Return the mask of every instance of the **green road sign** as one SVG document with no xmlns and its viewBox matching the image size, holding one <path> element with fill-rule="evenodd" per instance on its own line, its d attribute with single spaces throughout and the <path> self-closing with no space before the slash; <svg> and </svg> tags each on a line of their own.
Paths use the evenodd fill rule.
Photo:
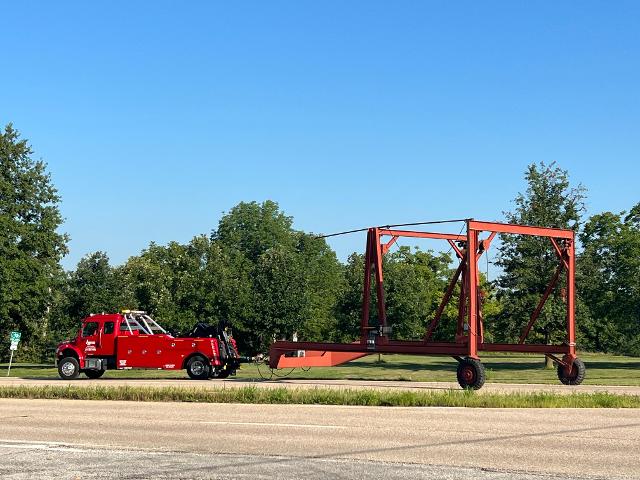
<svg viewBox="0 0 640 480">
<path fill-rule="evenodd" d="M 21 338 L 21 332 L 16 331 L 12 331 L 10 334 L 10 339 L 11 343 L 10 348 L 11 354 L 8 368 L 7 372 L 7 376 L 11 375 L 10 374 L 12 362 L 14 351 L 18 350 L 17 349 L 17 346 Z"/>
</svg>

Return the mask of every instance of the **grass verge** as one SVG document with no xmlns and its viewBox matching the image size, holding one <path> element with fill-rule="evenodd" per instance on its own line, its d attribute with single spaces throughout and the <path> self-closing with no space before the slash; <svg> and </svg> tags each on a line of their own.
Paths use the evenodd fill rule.
<svg viewBox="0 0 640 480">
<path fill-rule="evenodd" d="M 556 394 L 544 392 L 534 393 L 492 393 L 479 395 L 472 391 L 460 391 L 456 390 L 432 392 L 390 391 L 316 388 L 304 389 L 243 387 L 227 389 L 205 389 L 172 387 L 162 388 L 120 386 L 116 387 L 40 386 L 1 386 L 0 398 L 100 400 L 167 402 L 231 403 L 264 404 L 304 404 L 370 406 L 435 407 L 523 408 L 640 408 L 640 396 L 611 394 L 606 392 L 592 393 Z"/>
</svg>

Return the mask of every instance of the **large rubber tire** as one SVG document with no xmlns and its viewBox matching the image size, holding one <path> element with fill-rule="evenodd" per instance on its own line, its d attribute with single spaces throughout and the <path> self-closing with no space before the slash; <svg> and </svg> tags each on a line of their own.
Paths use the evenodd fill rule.
<svg viewBox="0 0 640 480">
<path fill-rule="evenodd" d="M 205 380 L 209 379 L 211 372 L 211 368 L 210 363 L 204 356 L 196 355 L 188 360 L 186 367 L 186 371 L 190 378 L 196 380 Z"/>
<path fill-rule="evenodd" d="M 586 373 L 586 368 L 584 363 L 581 359 L 577 358 L 573 362 L 571 372 L 567 375 L 564 365 L 558 364 L 557 370 L 557 374 L 559 379 L 562 384 L 567 385 L 580 385 L 583 381 L 585 377 Z"/>
<path fill-rule="evenodd" d="M 457 378 L 458 382 L 463 389 L 469 389 L 478 390 L 484 385 L 486 376 L 485 375 L 485 370 L 483 365 L 479 360 L 467 357 L 460 360 L 457 369 Z"/>
<path fill-rule="evenodd" d="M 58 362 L 58 370 L 60 378 L 67 380 L 77 379 L 80 373 L 80 368 L 79 363 L 77 359 L 73 357 L 65 357 Z"/>
<path fill-rule="evenodd" d="M 89 369 L 88 370 L 84 370 L 84 372 L 87 377 L 91 379 L 97 379 L 101 377 L 102 377 L 105 372 L 105 370 L 101 370 Z"/>
</svg>

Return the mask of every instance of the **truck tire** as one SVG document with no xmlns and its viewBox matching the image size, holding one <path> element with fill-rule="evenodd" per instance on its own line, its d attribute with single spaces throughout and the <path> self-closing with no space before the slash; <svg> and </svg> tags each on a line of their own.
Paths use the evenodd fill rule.
<svg viewBox="0 0 640 480">
<path fill-rule="evenodd" d="M 80 371 L 79 363 L 77 359 L 73 357 L 65 357 L 58 362 L 58 369 L 59 375 L 62 379 L 69 380 L 78 378 Z"/>
<path fill-rule="evenodd" d="M 105 372 L 104 368 L 100 370 L 92 369 L 88 369 L 90 370 L 84 370 L 84 372 L 87 377 L 91 379 L 97 379 L 101 377 Z"/>
<path fill-rule="evenodd" d="M 210 362 L 204 357 L 199 355 L 196 355 L 188 360 L 186 368 L 187 373 L 191 379 L 198 380 L 206 380 L 209 378 L 211 370 Z"/>
</svg>

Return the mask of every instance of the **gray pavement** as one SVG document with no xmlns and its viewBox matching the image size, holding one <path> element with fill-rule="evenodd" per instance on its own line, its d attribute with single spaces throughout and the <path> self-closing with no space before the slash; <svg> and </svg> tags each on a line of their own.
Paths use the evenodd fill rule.
<svg viewBox="0 0 640 480">
<path fill-rule="evenodd" d="M 427 479 L 462 480 L 473 478 L 477 480 L 545 480 L 566 479 L 579 480 L 585 477 L 553 476 L 442 466 L 332 459 L 319 459 L 300 457 L 217 454 L 213 455 L 176 452 L 135 451 L 110 448 L 95 450 L 56 444 L 39 445 L 36 451 L 23 444 L 0 443 L 3 461 L 0 465 L 0 478 L 10 480 L 53 479 L 201 479 L 298 479 L 321 480 L 333 479 L 352 480 L 364 478 L 387 480 Z"/>
<path fill-rule="evenodd" d="M 286 478 L 509 478 L 522 479 L 545 478 L 640 478 L 640 411 L 605 409 L 489 409 L 357 407 L 302 405 L 258 405 L 2 399 L 0 403 L 0 450 L 3 454 L 0 471 L 1 478 Z"/>
</svg>

